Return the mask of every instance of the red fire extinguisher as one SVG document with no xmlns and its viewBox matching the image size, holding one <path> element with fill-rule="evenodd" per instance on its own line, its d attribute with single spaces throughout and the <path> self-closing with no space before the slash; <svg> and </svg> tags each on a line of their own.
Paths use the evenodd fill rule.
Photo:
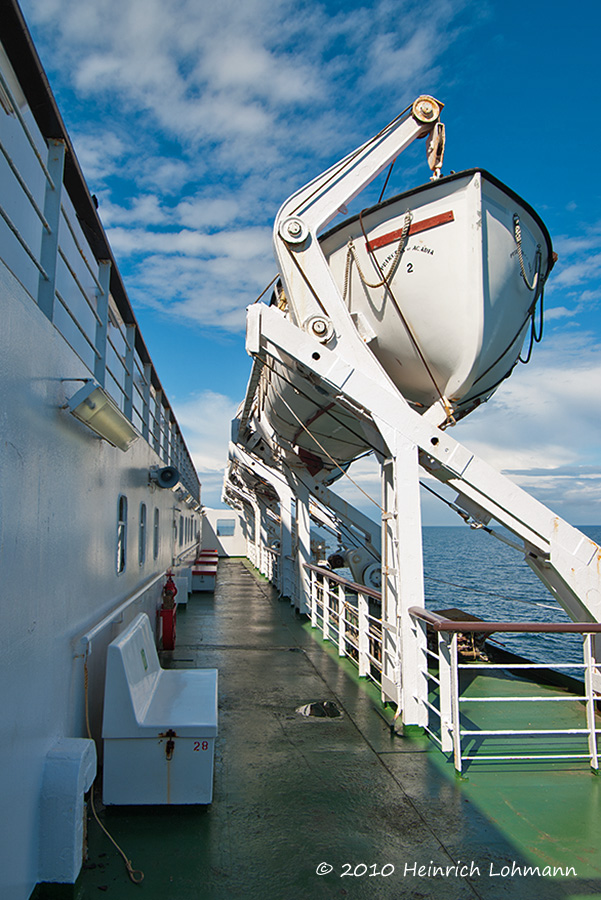
<svg viewBox="0 0 601 900">
<path fill-rule="evenodd" d="M 177 589 L 173 580 L 171 572 L 167 572 L 167 580 L 163 588 L 162 595 L 162 603 L 160 611 L 160 615 L 162 622 L 162 646 L 163 650 L 173 650 L 175 646 L 176 618 L 176 608 L 175 597 L 177 593 Z"/>
</svg>

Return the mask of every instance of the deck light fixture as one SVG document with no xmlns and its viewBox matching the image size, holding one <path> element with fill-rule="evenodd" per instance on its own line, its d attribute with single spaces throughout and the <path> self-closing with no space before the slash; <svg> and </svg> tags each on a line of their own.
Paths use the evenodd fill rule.
<svg viewBox="0 0 601 900">
<path fill-rule="evenodd" d="M 133 426 L 102 387 L 90 379 L 84 385 L 66 404 L 66 408 L 77 418 L 107 442 L 125 452 L 140 436 Z"/>
</svg>

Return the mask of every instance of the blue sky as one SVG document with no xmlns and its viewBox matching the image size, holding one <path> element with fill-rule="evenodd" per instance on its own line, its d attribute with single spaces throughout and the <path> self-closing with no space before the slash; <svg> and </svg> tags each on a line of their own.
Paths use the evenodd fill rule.
<svg viewBox="0 0 601 900">
<path fill-rule="evenodd" d="M 281 202 L 294 190 L 372 134 L 422 92 L 444 101 L 447 149 L 443 173 L 482 165 L 523 196 L 545 219 L 560 258 L 547 285 L 545 337 L 528 366 L 520 366 L 489 403 L 457 426 L 452 434 L 573 523 L 601 523 L 601 213 L 598 150 L 600 144 L 598 46 L 601 6 L 594 0 L 584 0 L 574 7 L 549 0 L 370 0 L 364 3 L 274 0 L 20 0 L 114 250 L 145 339 L 199 468 L 205 505 L 218 505 L 230 420 L 243 396 L 251 364 L 244 350 L 244 311 L 276 273 L 271 247 L 271 224 Z M 429 175 L 420 143 L 398 160 L 388 194 L 425 182 Z M 377 472 L 368 460 L 351 469 L 364 488 L 378 498 Z M 428 496 L 423 502 L 426 523 L 456 522 Z M 354 489 L 342 483 L 339 490 L 351 499 Z"/>
</svg>

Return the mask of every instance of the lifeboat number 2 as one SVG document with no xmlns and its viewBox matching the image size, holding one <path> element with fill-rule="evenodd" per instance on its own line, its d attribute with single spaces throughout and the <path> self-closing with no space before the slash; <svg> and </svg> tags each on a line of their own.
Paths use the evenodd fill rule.
<svg viewBox="0 0 601 900">
<path fill-rule="evenodd" d="M 205 740 L 201 741 L 194 741 L 193 748 L 194 752 L 207 751 L 209 746 L 208 741 Z"/>
</svg>

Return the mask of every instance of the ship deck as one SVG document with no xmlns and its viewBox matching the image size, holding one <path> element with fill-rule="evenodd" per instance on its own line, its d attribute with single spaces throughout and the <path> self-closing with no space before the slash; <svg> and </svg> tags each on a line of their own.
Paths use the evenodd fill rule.
<svg viewBox="0 0 601 900">
<path fill-rule="evenodd" d="M 214 800 L 209 807 L 99 807 L 101 818 L 145 879 L 140 887 L 129 881 L 121 858 L 93 820 L 88 825 L 89 859 L 69 896 L 82 900 L 99 896 L 218 900 L 240 897 L 280 900 L 351 898 L 464 900 L 468 898 L 581 899 L 601 894 L 601 783 L 585 762 L 472 763 L 460 780 L 451 762 L 426 736 L 414 730 L 404 735 L 394 733 L 375 687 L 359 677 L 350 663 L 342 660 L 244 560 L 220 560 L 215 594 L 194 594 L 179 613 L 176 650 L 162 655 L 163 666 L 219 668 L 219 734 L 216 747 Z M 339 718 L 304 717 L 296 711 L 302 704 L 332 699 L 343 712 Z M 37 889 L 37 898 L 66 895 L 46 885 Z M 525 866 L 538 866 L 541 874 L 524 874 Z M 477 690 L 486 690 L 485 675 Z M 433 866 L 447 869 L 434 875 Z"/>
</svg>

